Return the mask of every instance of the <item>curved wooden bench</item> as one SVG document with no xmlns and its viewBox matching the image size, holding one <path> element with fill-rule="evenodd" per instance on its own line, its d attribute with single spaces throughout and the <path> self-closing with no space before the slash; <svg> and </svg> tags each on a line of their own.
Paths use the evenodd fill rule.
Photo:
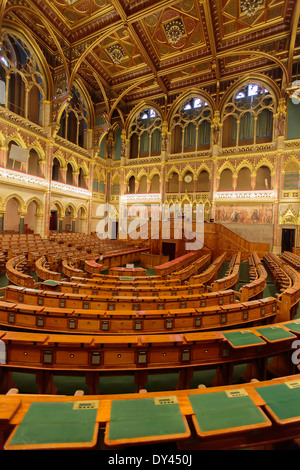
<svg viewBox="0 0 300 470">
<path fill-rule="evenodd" d="M 191 285 L 187 284 L 169 284 L 165 282 L 154 282 L 136 283 L 130 282 L 126 283 L 122 281 L 113 283 L 104 282 L 100 284 L 79 283 L 62 281 L 56 283 L 51 290 L 68 293 L 94 295 L 127 295 L 137 297 L 157 296 L 160 293 L 168 293 L 172 295 L 184 294 L 202 294 L 207 290 L 203 284 L 195 284 Z"/>
<path fill-rule="evenodd" d="M 273 253 L 268 253 L 264 256 L 272 273 L 277 281 L 282 287 L 281 293 L 277 295 L 278 303 L 279 317 L 280 321 L 286 321 L 292 318 L 296 313 L 300 297 L 300 273 L 282 260 Z"/>
<path fill-rule="evenodd" d="M 186 267 L 178 271 L 171 273 L 171 278 L 177 278 L 181 280 L 179 281 L 184 281 L 194 275 L 196 275 L 201 271 L 208 266 L 211 261 L 212 256 L 212 252 L 209 252 Z"/>
<path fill-rule="evenodd" d="M 248 283 L 242 286 L 239 291 L 240 295 L 240 300 L 245 301 L 262 294 L 267 284 L 267 278 L 268 274 L 266 270 L 260 260 L 259 255 L 255 252 L 248 257 L 249 268 L 249 275 L 251 282 Z"/>
<path fill-rule="evenodd" d="M 191 277 L 189 281 L 191 284 L 196 283 L 200 283 L 207 284 L 213 280 L 216 277 L 222 266 L 226 260 L 227 253 L 226 252 L 216 258 L 208 267 L 204 272 L 197 275 Z"/>
<path fill-rule="evenodd" d="M 157 276 L 166 276 L 176 271 L 182 270 L 184 268 L 199 258 L 200 254 L 198 251 L 194 251 L 181 256 L 161 265 L 157 266 L 155 266 L 155 272 Z"/>
<path fill-rule="evenodd" d="M 237 325 L 265 324 L 275 321 L 277 312 L 277 303 L 275 297 L 268 298 L 241 303 L 235 303 L 197 308 L 193 308 L 162 310 L 141 310 L 137 311 L 127 310 L 108 311 L 104 310 L 88 310 L 81 308 L 56 307 L 4 301 L 0 302 L 0 326 L 37 331 L 45 331 L 70 333 L 109 334 L 132 334 L 140 331 L 146 334 L 188 331 L 210 330 Z"/>
<path fill-rule="evenodd" d="M 289 264 L 295 269 L 298 271 L 299 269 L 300 271 L 300 257 L 297 255 L 293 253 L 285 251 L 281 254 L 281 258 Z"/>
<path fill-rule="evenodd" d="M 235 302 L 235 291 L 231 290 L 199 294 L 172 295 L 163 293 L 157 296 L 149 297 L 114 296 L 110 295 L 89 296 L 85 294 L 64 293 L 46 290 L 36 289 L 27 289 L 9 285 L 4 288 L 4 299 L 7 301 L 17 302 L 16 301 L 34 305 L 48 305 L 54 307 L 79 308 L 87 310 L 92 309 L 107 310 L 111 311 L 118 310 L 157 310 L 193 308 L 209 306 L 222 305 Z"/>
<path fill-rule="evenodd" d="M 288 375 L 296 372 L 296 365 L 291 360 L 291 350 L 293 342 L 299 339 L 299 324 L 286 322 L 274 325 L 231 330 L 174 334 L 109 336 L 105 335 L 74 335 L 35 333 L 28 333 L 5 331 L 0 331 L 0 339 L 4 358 L 1 368 L 1 393 L 12 387 L 10 381 L 12 372 L 19 371 L 35 374 L 40 393 L 53 393 L 53 379 L 56 373 L 85 377 L 91 394 L 97 393 L 97 383 L 100 376 L 126 373 L 134 375 L 138 389 L 144 388 L 149 373 L 159 372 L 164 374 L 177 371 L 179 375 L 177 387 L 181 389 L 188 388 L 194 371 L 211 369 L 216 370 L 215 385 L 228 385 L 232 383 L 233 366 L 244 362 L 248 366 L 244 376 L 245 380 L 255 379 L 264 380 L 270 370 L 274 376 Z"/>
<path fill-rule="evenodd" d="M 35 281 L 33 277 L 27 274 L 22 272 L 23 268 L 27 265 L 27 260 L 25 255 L 21 255 L 10 259 L 6 263 L 6 276 L 9 280 L 9 281 L 18 286 L 24 286 L 30 288 L 34 288 Z"/>
<path fill-rule="evenodd" d="M 85 275 L 84 271 L 76 267 L 69 264 L 69 259 L 63 259 L 62 262 L 62 271 L 64 275 L 68 278 L 70 278 L 73 276 L 83 276 Z"/>
<path fill-rule="evenodd" d="M 103 265 L 98 263 L 97 262 L 95 258 L 95 260 L 91 259 L 93 260 L 84 260 L 84 269 L 87 273 L 92 274 L 96 273 L 97 274 L 104 270 Z"/>
<path fill-rule="evenodd" d="M 231 260 L 227 271 L 224 277 L 220 279 L 215 280 L 210 287 L 210 290 L 214 292 L 225 289 L 232 288 L 238 282 L 239 278 L 239 270 L 241 259 L 241 253 L 239 252 L 233 256 Z"/>
<path fill-rule="evenodd" d="M 35 270 L 37 275 L 39 279 L 45 280 L 49 280 L 60 281 L 61 279 L 61 274 L 57 272 L 51 270 L 49 262 L 47 260 L 46 256 L 44 256 L 35 261 Z"/>
</svg>

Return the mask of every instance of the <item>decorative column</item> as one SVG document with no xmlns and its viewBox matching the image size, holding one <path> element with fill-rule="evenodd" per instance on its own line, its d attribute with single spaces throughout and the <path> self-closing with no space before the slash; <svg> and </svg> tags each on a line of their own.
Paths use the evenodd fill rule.
<svg viewBox="0 0 300 470">
<path fill-rule="evenodd" d="M 26 214 L 25 212 L 21 212 L 20 214 L 19 212 L 20 218 L 19 233 L 22 234 L 24 234 L 24 221 Z"/>
<path fill-rule="evenodd" d="M 215 205 L 214 196 L 215 192 L 217 192 L 219 188 L 220 178 L 217 174 L 217 158 L 213 156 L 213 161 L 211 177 L 210 190 L 210 198 L 211 204 L 210 215 L 210 219 L 215 219 Z"/>
<path fill-rule="evenodd" d="M 9 108 L 9 101 L 8 103 L 9 91 L 10 75 L 11 74 L 6 74 L 6 81 L 5 98 L 5 107 L 8 108 Z"/>
<path fill-rule="evenodd" d="M 233 191 L 235 191 L 237 186 L 237 175 L 235 172 L 233 175 L 232 187 L 233 185 Z"/>
<path fill-rule="evenodd" d="M 0 215 L 0 236 L 3 232 L 4 222 L 4 212 L 5 214 L 4 210 L 3 213 L 1 210 Z"/>
<path fill-rule="evenodd" d="M 73 171 L 73 182 L 74 186 L 77 186 L 78 188 L 79 178 L 79 171 L 75 171 L 74 173 Z"/>
<path fill-rule="evenodd" d="M 183 192 L 182 191 L 183 181 L 182 182 L 182 177 L 180 174 L 179 179 L 179 193 Z"/>
<path fill-rule="evenodd" d="M 151 191 L 151 180 L 147 179 L 147 193 L 148 195 Z"/>
<path fill-rule="evenodd" d="M 75 233 L 75 229 L 76 219 L 72 219 L 72 233 Z"/>
<path fill-rule="evenodd" d="M 63 230 L 62 229 L 63 220 L 64 219 L 60 218 L 58 220 L 58 232 L 61 233 L 62 233 Z"/>
<path fill-rule="evenodd" d="M 193 181 L 193 192 L 196 193 L 197 191 L 197 187 L 198 179 L 195 174 Z"/>
<path fill-rule="evenodd" d="M 282 166 L 281 161 L 282 157 L 281 152 L 277 152 L 277 157 L 275 160 L 275 185 L 273 189 L 276 193 L 276 199 L 274 205 L 273 235 L 273 249 L 274 253 L 279 254 L 281 253 L 281 241 L 279 219 L 279 212 L 280 192 L 280 188 L 281 166 Z"/>
<path fill-rule="evenodd" d="M 277 110 L 277 114 L 275 116 L 274 114 L 275 122 L 275 127 L 274 136 L 277 140 L 277 148 L 279 149 L 284 147 L 284 141 L 286 133 L 286 113 L 287 115 L 286 108 L 287 110 L 286 103 L 286 99 L 284 98 L 280 98 Z"/>
<path fill-rule="evenodd" d="M 28 114 L 29 98 L 29 94 L 30 90 L 27 86 L 25 89 L 25 118 L 28 119 Z"/>
<path fill-rule="evenodd" d="M 8 148 L 4 145 L 0 147 L 0 167 L 1 165 L 4 169 L 6 167 L 6 163 L 7 155 Z"/>
<path fill-rule="evenodd" d="M 38 210 L 35 216 L 36 218 L 35 229 L 35 233 L 40 234 L 41 238 L 44 238 L 45 234 L 44 233 L 44 221 L 43 216 L 44 218 L 44 213 Z"/>
<path fill-rule="evenodd" d="M 89 177 L 89 184 L 88 188 L 90 193 L 90 196 L 88 202 L 88 210 L 85 229 L 83 233 L 91 234 L 92 220 L 92 211 L 93 191 L 93 184 L 94 178 L 95 164 L 93 161 L 91 164 L 90 162 Z"/>
</svg>

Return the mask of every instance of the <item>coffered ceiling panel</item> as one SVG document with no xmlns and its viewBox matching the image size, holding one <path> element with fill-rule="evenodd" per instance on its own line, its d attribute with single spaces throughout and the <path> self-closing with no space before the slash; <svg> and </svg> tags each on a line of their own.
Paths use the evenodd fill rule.
<svg viewBox="0 0 300 470">
<path fill-rule="evenodd" d="M 4 29 L 11 26 L 32 34 L 46 58 L 53 77 L 69 74 L 73 81 L 79 78 L 93 98 L 95 104 L 101 106 L 104 92 L 112 101 L 122 94 L 122 104 L 129 104 L 141 99 L 172 100 L 174 96 L 193 87 L 201 87 L 210 90 L 220 87 L 249 73 L 264 73 L 282 83 L 284 78 L 292 80 L 292 63 L 300 57 L 299 0 L 84 0 L 3 0 L 4 5 L 0 19 Z"/>
</svg>

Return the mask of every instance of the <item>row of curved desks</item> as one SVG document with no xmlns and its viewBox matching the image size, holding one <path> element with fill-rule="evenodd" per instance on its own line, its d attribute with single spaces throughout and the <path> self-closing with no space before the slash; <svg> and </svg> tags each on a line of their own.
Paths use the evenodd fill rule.
<svg viewBox="0 0 300 470">
<path fill-rule="evenodd" d="M 107 310 L 61 307 L 55 307 L 50 304 L 44 306 L 32 304 L 7 301 L 0 302 L 0 324 L 4 327 L 32 330 L 58 332 L 64 333 L 97 334 L 105 332 L 109 334 L 130 334 L 140 331 L 146 334 L 201 330 L 207 330 L 238 325 L 264 324 L 272 322 L 276 319 L 277 309 L 276 298 L 270 297 L 263 299 L 245 302 L 224 303 L 223 305 L 214 305 L 195 308 L 181 308 L 158 310 Z"/>
<path fill-rule="evenodd" d="M 245 447 L 258 447 L 264 444 L 296 439 L 300 434 L 300 385 L 299 376 L 293 375 L 270 381 L 257 382 L 231 386 L 195 389 L 180 391 L 131 394 L 73 396 L 7 395 L 1 396 L 1 402 L 6 405 L 0 416 L 4 449 L 9 450 L 76 449 L 89 449 L 96 448 L 99 441 L 102 449 L 123 450 L 129 446 L 150 445 L 174 442 L 180 451 L 198 450 L 241 449 Z M 143 458 L 153 465 L 163 462 L 160 455 L 155 455 L 154 447 L 149 447 L 141 459 L 137 447 L 134 452 L 140 459 L 130 460 L 137 465 L 143 463 Z M 193 456 L 187 452 L 178 452 L 176 463 L 193 467 Z M 172 463 L 172 456 L 168 456 L 168 463 Z M 101 430 L 104 437 L 100 438 Z"/>
</svg>

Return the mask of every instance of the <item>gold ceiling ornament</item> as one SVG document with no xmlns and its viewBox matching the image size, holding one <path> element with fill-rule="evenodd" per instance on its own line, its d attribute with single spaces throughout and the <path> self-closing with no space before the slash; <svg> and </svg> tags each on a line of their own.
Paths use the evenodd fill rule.
<svg viewBox="0 0 300 470">
<path fill-rule="evenodd" d="M 164 26 L 165 28 L 166 35 L 169 42 L 173 45 L 177 44 L 185 33 L 185 29 L 182 21 L 180 17 L 171 21 Z"/>
<path fill-rule="evenodd" d="M 264 0 L 240 0 L 240 3 L 241 11 L 247 15 L 248 17 L 253 16 L 264 3 Z"/>
<path fill-rule="evenodd" d="M 118 65 L 126 55 L 124 50 L 123 49 L 119 44 L 114 44 L 116 45 L 113 45 L 108 48 L 108 52 L 114 64 Z"/>
</svg>

